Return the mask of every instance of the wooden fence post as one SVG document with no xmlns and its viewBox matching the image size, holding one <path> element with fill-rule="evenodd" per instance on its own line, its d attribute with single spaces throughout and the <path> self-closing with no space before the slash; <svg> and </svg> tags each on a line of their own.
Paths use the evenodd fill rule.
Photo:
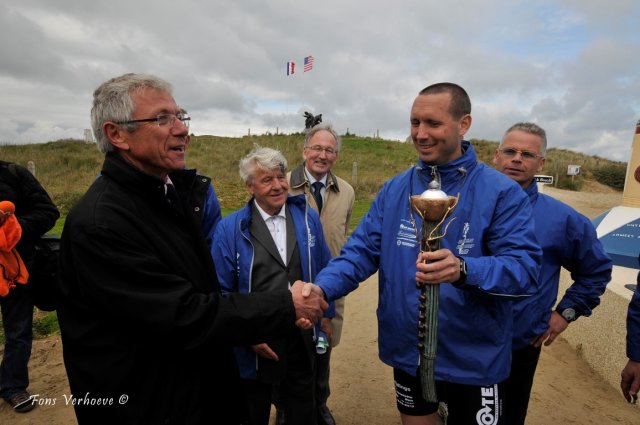
<svg viewBox="0 0 640 425">
<path fill-rule="evenodd" d="M 357 166 L 358 168 L 358 164 L 357 162 L 353 162 L 352 165 L 352 185 L 357 185 L 358 177 L 358 171 Z"/>
</svg>

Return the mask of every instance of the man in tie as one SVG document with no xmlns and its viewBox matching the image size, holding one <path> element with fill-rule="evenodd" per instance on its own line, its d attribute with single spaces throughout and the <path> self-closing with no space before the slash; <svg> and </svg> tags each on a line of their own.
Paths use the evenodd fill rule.
<svg viewBox="0 0 640 425">
<path fill-rule="evenodd" d="M 304 162 L 287 175 L 290 184 L 289 193 L 293 195 L 306 194 L 308 205 L 319 213 L 325 237 L 332 257 L 337 256 L 346 241 L 355 198 L 354 191 L 351 185 L 331 172 L 332 167 L 336 164 L 341 146 L 341 139 L 329 123 L 320 123 L 309 129 L 306 135 L 302 154 Z M 335 301 L 336 313 L 334 319 L 322 318 L 321 329 L 329 336 L 330 345 L 325 354 L 316 354 L 316 386 L 315 391 L 318 425 L 335 425 L 335 421 L 327 405 L 327 400 L 330 394 L 329 379 L 331 350 L 340 342 L 344 313 L 344 297 Z M 288 423 L 279 409 L 278 425 Z"/>
<path fill-rule="evenodd" d="M 67 216 L 61 242 L 59 318 L 64 358 L 78 424 L 144 423 L 239 424 L 245 411 L 237 396 L 241 386 L 232 346 L 258 343 L 267 339 L 283 337 L 295 330 L 296 317 L 310 325 L 322 315 L 323 299 L 306 306 L 302 301 L 302 284 L 267 293 L 221 295 L 209 247 L 203 236 L 203 216 L 210 179 L 185 168 L 189 118 L 173 99 L 171 84 L 153 75 L 127 74 L 105 81 L 94 91 L 91 119 L 98 146 L 105 156 L 100 175 Z"/>
<path fill-rule="evenodd" d="M 288 289 L 297 279 L 312 282 L 319 270 L 327 264 L 330 258 L 319 218 L 315 211 L 307 207 L 305 196 L 289 196 L 286 175 L 287 161 L 279 151 L 268 148 L 256 148 L 240 161 L 239 170 L 251 198 L 244 208 L 222 219 L 216 228 L 212 250 L 218 276 L 223 292 L 232 293 L 267 293 Z M 314 330 L 292 329 L 286 336 L 278 338 L 265 338 L 261 343 L 237 348 L 236 355 L 242 378 L 250 425 L 268 425 L 274 385 L 278 383 L 280 399 L 289 425 L 316 424 L 313 385 L 313 371 L 315 360 Z M 330 308 L 324 315 L 333 316 Z"/>
</svg>

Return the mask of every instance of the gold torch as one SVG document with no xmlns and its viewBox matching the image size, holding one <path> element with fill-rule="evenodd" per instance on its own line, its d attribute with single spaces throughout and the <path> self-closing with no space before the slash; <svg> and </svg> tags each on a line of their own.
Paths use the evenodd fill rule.
<svg viewBox="0 0 640 425">
<path fill-rule="evenodd" d="M 420 285 L 419 322 L 418 336 L 421 359 L 420 364 L 420 375 L 423 398 L 429 402 L 437 402 L 434 374 L 437 342 L 439 296 L 439 285 L 424 284 Z M 429 189 L 419 195 L 410 196 L 410 201 L 412 208 L 422 219 L 422 231 L 420 243 L 422 252 L 430 252 L 440 249 L 440 240 L 446 233 L 446 229 L 453 219 L 444 225 L 446 219 L 456 207 L 458 201 L 457 197 L 449 196 L 441 190 L 439 182 L 433 180 L 429 185 Z"/>
</svg>

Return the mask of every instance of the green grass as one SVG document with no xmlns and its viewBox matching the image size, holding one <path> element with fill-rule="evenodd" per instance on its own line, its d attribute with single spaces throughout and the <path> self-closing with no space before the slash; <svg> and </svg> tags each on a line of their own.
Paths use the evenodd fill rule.
<svg viewBox="0 0 640 425">
<path fill-rule="evenodd" d="M 371 202 L 367 200 L 355 200 L 354 206 L 350 223 L 350 233 L 352 233 L 358 225 L 363 216 L 367 213 L 371 205 Z"/>
<path fill-rule="evenodd" d="M 32 160 L 35 164 L 37 177 L 61 211 L 63 217 L 84 193 L 99 173 L 103 159 L 95 144 L 74 140 L 64 140 L 41 144 L 0 146 L 0 158 L 25 165 Z M 238 174 L 238 161 L 256 145 L 280 149 L 288 161 L 290 170 L 302 162 L 303 133 L 290 134 L 250 136 L 235 138 L 212 136 L 193 136 L 187 159 L 190 167 L 198 169 L 201 173 L 212 177 L 223 211 L 228 212 L 242 207 L 247 199 L 247 194 Z M 338 160 L 334 167 L 335 173 L 353 184 L 356 194 L 356 199 L 370 202 L 385 181 L 414 164 L 416 160 L 416 154 L 412 144 L 364 137 L 345 136 Z M 553 175 L 560 184 L 579 188 L 583 179 L 592 179 L 604 175 L 607 180 L 602 183 L 616 185 L 622 172 L 623 180 L 626 164 L 564 150 L 549 149 L 543 174 Z M 481 161 L 489 164 L 499 143 L 484 140 L 471 140 Z M 565 177 L 568 164 L 582 164 L 582 174 L 571 180 Z M 357 182 L 353 183 L 354 162 L 357 164 Z M 56 226 L 53 233 L 59 233 L 61 228 Z"/>
<path fill-rule="evenodd" d="M 57 314 L 54 310 L 54 312 L 42 312 L 42 315 L 37 315 L 34 318 L 33 330 L 33 334 L 34 338 L 39 338 L 43 337 L 59 332 L 59 327 L 57 318 Z"/>
</svg>

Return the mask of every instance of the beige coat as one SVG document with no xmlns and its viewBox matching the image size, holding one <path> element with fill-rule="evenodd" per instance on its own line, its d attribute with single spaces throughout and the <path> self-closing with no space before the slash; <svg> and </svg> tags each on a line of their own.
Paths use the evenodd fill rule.
<svg viewBox="0 0 640 425">
<path fill-rule="evenodd" d="M 329 172 L 323 200 L 323 206 L 320 217 L 323 228 L 324 235 L 332 257 L 339 255 L 341 249 L 347 239 L 347 235 L 355 198 L 354 190 L 349 183 Z M 311 188 L 304 169 L 304 164 L 302 164 L 286 175 L 289 182 L 289 194 L 294 195 L 305 194 L 309 206 L 317 211 L 317 205 L 311 192 Z M 336 316 L 332 319 L 333 331 L 332 347 L 337 346 L 340 340 L 342 328 L 344 311 L 344 297 L 336 301 Z"/>
</svg>

